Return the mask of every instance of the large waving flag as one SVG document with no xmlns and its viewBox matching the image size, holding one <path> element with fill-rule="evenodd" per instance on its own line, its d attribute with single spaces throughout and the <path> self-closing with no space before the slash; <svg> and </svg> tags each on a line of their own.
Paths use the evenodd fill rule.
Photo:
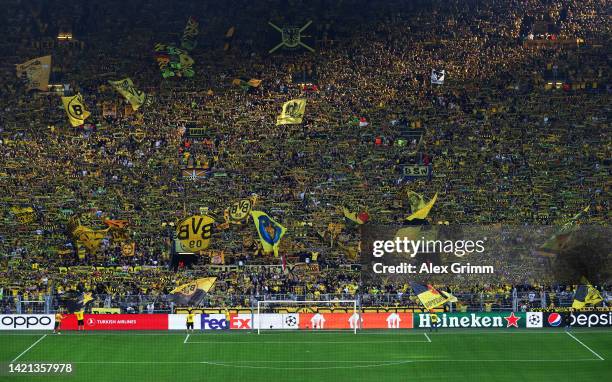
<svg viewBox="0 0 612 382">
<path fill-rule="evenodd" d="M 205 278 L 200 278 L 186 284 L 184 284 L 174 289 L 169 293 L 172 301 L 179 305 L 188 306 L 194 306 L 199 304 L 202 300 L 207 292 L 212 289 L 216 281 L 216 277 L 209 277 Z"/>
<path fill-rule="evenodd" d="M 561 228 L 556 231 L 548 240 L 537 249 L 537 253 L 544 256 L 556 256 L 566 248 L 567 248 L 573 233 L 578 229 L 579 221 L 589 210 L 589 206 L 588 206 L 574 216 L 566 221 Z"/>
<path fill-rule="evenodd" d="M 429 310 L 438 307 L 451 300 L 451 298 L 456 301 L 455 297 L 451 295 L 446 293 L 442 294 L 430 285 L 425 286 L 417 283 L 410 282 L 411 287 L 418 298 L 425 307 L 425 308 Z"/>
<path fill-rule="evenodd" d="M 121 80 L 115 81 L 108 81 L 115 89 L 129 101 L 134 111 L 141 107 L 146 101 L 146 95 L 144 92 L 137 89 L 130 78 L 126 78 Z"/>
<path fill-rule="evenodd" d="M 181 220 L 176 227 L 176 237 L 180 244 L 182 251 L 195 253 L 205 250 L 210 245 L 212 234 L 213 224 L 215 221 L 212 217 L 205 215 L 194 215 Z"/>
<path fill-rule="evenodd" d="M 16 76 L 23 79 L 26 81 L 26 86 L 28 90 L 35 89 L 44 91 L 48 91 L 48 86 L 51 67 L 51 55 L 40 57 L 25 62 L 21 64 L 16 65 Z"/>
<path fill-rule="evenodd" d="M 582 279 L 583 285 L 579 285 L 574 294 L 574 299 L 572 304 L 572 308 L 581 309 L 587 306 L 592 306 L 597 304 L 603 301 L 602 297 L 598 290 L 594 287 L 585 279 Z"/>
<path fill-rule="evenodd" d="M 90 112 L 86 108 L 81 94 L 76 94 L 75 96 L 69 97 L 62 97 L 62 102 L 66 112 L 68 116 L 69 121 L 73 127 L 83 125 L 85 120 L 90 116 Z"/>
<path fill-rule="evenodd" d="M 261 242 L 265 252 L 267 253 L 274 252 L 274 256 L 278 258 L 278 247 L 281 239 L 286 232 L 286 228 L 279 224 L 265 213 L 260 211 L 251 211 L 251 215 L 252 217 Z"/>
<path fill-rule="evenodd" d="M 101 245 L 102 241 L 108 234 L 110 228 L 99 230 L 94 230 L 85 226 L 79 225 L 72 232 L 73 237 L 77 240 L 77 244 L 82 244 L 89 252 L 93 253 L 97 252 Z"/>
<path fill-rule="evenodd" d="M 296 99 L 283 103 L 281 114 L 277 118 L 276 125 L 295 124 L 303 123 L 302 122 L 305 111 L 306 99 Z"/>
<path fill-rule="evenodd" d="M 61 305 L 65 307 L 68 312 L 72 313 L 84 310 L 87 304 L 93 301 L 92 293 L 88 292 L 79 293 L 75 292 L 68 292 L 63 296 L 61 298 Z"/>
<path fill-rule="evenodd" d="M 406 216 L 406 220 L 410 221 L 415 220 L 424 220 L 428 215 L 431 209 L 435 203 L 437 199 L 438 194 L 436 193 L 432 199 L 426 204 L 421 208 L 417 210 L 407 217 Z"/>
</svg>

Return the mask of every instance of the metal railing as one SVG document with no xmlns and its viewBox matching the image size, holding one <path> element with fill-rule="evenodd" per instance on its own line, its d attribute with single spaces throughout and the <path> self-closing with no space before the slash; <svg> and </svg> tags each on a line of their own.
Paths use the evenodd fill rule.
<svg viewBox="0 0 612 382">
<path fill-rule="evenodd" d="M 382 293 L 370 294 L 366 293 L 348 294 L 321 294 L 309 293 L 300 295 L 296 294 L 263 294 L 253 295 L 231 294 L 208 294 L 197 303 L 189 306 L 203 308 L 214 308 L 227 307 L 252 310 L 256 308 L 258 301 L 290 300 L 295 301 L 312 301 L 331 302 L 341 300 L 357 300 L 360 309 L 382 309 L 405 308 L 419 310 L 423 308 L 414 295 L 410 293 Z M 453 294 L 459 302 L 447 304 L 450 311 L 516 311 L 552 307 L 570 307 L 574 298 L 572 292 L 563 292 L 553 293 L 541 291 L 532 291 L 518 292 L 514 289 L 512 292 L 498 293 L 489 292 L 465 293 L 457 292 Z M 89 307 L 118 308 L 121 313 L 172 313 L 177 308 L 170 295 L 120 295 L 101 294 L 93 296 L 94 300 Z M 4 296 L 0 301 L 0 314 L 21 313 L 52 313 L 58 310 L 62 305 L 61 295 L 45 296 L 43 300 L 27 301 L 18 296 Z"/>
</svg>

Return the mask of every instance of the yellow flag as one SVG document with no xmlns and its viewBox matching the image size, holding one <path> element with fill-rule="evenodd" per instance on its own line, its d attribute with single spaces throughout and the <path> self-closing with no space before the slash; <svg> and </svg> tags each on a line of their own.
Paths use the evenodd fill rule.
<svg viewBox="0 0 612 382">
<path fill-rule="evenodd" d="M 134 111 L 143 105 L 146 99 L 146 94 L 136 88 L 130 78 L 126 78 L 121 80 L 115 81 L 108 81 L 115 89 L 129 101 Z"/>
<path fill-rule="evenodd" d="M 184 252 L 198 252 L 207 248 L 210 244 L 214 219 L 205 215 L 195 215 L 184 219 L 178 223 L 176 230 L 177 238 Z"/>
<path fill-rule="evenodd" d="M 281 114 L 277 118 L 276 125 L 295 124 L 303 123 L 302 122 L 305 111 L 306 99 L 294 99 L 283 104 Z"/>
<path fill-rule="evenodd" d="M 68 116 L 70 122 L 73 127 L 79 126 L 83 124 L 84 122 L 90 115 L 89 111 L 86 108 L 81 94 L 76 94 L 75 96 L 69 97 L 62 97 L 62 102 Z"/>
<path fill-rule="evenodd" d="M 180 286 L 174 289 L 170 292 L 171 298 L 177 305 L 189 306 L 198 305 L 202 300 L 207 292 L 214 286 L 217 277 L 208 277 L 206 278 L 201 278 Z"/>
<path fill-rule="evenodd" d="M 18 78 L 24 78 L 27 82 L 27 90 L 36 89 L 44 91 L 48 91 L 49 76 L 51 69 L 51 56 L 49 55 L 30 60 L 16 66 L 16 73 Z"/>
<path fill-rule="evenodd" d="M 282 238 L 286 232 L 286 228 L 279 224 L 265 213 L 260 211 L 251 211 L 251 215 L 258 233 L 261 243 L 265 252 L 268 253 L 273 252 L 276 257 L 278 256 L 278 247 Z"/>
<path fill-rule="evenodd" d="M 172 290 L 169 294 L 178 294 L 178 293 L 186 295 L 190 295 L 198 289 L 207 292 L 214 286 L 217 277 L 208 277 L 206 278 L 200 278 L 186 284 L 184 284 Z"/>
<path fill-rule="evenodd" d="M 581 309 L 587 306 L 593 306 L 603 301 L 602 297 L 598 290 L 590 284 L 584 277 L 581 281 L 584 285 L 579 285 L 574 294 L 574 299 L 572 304 L 572 308 Z"/>
<path fill-rule="evenodd" d="M 96 252 L 100 247 L 102 239 L 104 239 L 108 233 L 109 229 L 99 230 L 94 230 L 84 226 L 80 225 L 76 227 L 72 233 L 73 237 L 77 240 L 77 244 L 83 244 L 81 245 L 91 252 Z"/>
<path fill-rule="evenodd" d="M 423 195 L 420 194 L 416 192 L 407 189 L 406 194 L 411 207 L 411 211 L 415 212 L 425 207 L 427 203 L 424 200 Z"/>
<path fill-rule="evenodd" d="M 406 217 L 406 220 L 411 221 L 417 219 L 425 219 L 428 215 L 431 209 L 435 203 L 437 199 L 437 192 L 432 199 L 423 207 L 410 215 L 410 216 Z"/>
<path fill-rule="evenodd" d="M 423 285 L 411 282 L 410 284 L 413 289 L 414 293 L 424 306 L 427 310 L 433 309 L 444 304 L 449 301 L 451 297 L 455 300 L 454 296 L 450 295 L 446 293 L 442 294 L 430 285 Z"/>
<path fill-rule="evenodd" d="M 565 249 L 567 248 L 571 241 L 573 233 L 577 230 L 581 220 L 586 213 L 588 213 L 590 206 L 588 206 L 571 218 L 566 220 L 560 229 L 555 232 L 544 244 L 537 249 L 537 253 L 543 256 L 551 257 L 557 255 Z"/>
<path fill-rule="evenodd" d="M 250 214 L 252 208 L 255 202 L 256 198 L 252 197 L 251 198 L 247 198 L 239 200 L 232 204 L 228 209 L 228 215 L 229 221 L 236 224 L 247 218 Z"/>
</svg>

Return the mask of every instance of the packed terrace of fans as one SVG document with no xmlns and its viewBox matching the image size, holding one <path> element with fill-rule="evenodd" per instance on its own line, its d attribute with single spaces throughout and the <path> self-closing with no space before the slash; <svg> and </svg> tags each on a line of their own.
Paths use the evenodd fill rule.
<svg viewBox="0 0 612 382">
<path fill-rule="evenodd" d="M 0 285 L 5 297 L 20 295 L 25 299 L 42 299 L 43 295 L 78 289 L 113 295 L 164 295 L 180 283 L 205 275 L 216 275 L 218 295 L 280 293 L 315 296 L 322 293 L 410 293 L 405 284 L 362 285 L 357 270 L 358 226 L 344 219 L 342 208 L 367 212 L 374 223 L 400 223 L 410 211 L 406 190 L 439 197 L 427 220 L 452 224 L 555 224 L 589 206 L 588 223 L 605 225 L 609 217 L 609 77 L 607 58 L 610 30 L 603 1 L 416 2 L 359 2 L 363 17 L 346 16 L 344 2 L 317 6 L 297 0 L 285 13 L 268 14 L 268 7 L 245 1 L 228 9 L 187 2 L 181 7 L 166 7 L 162 1 L 103 2 L 99 4 L 50 2 L 40 8 L 33 2 L 9 2 L 6 14 L 19 15 L 3 22 L 9 31 L 0 43 L 3 52 L 13 52 L 1 62 L 0 185 L 2 220 L 0 224 Z M 216 269 L 204 255 L 195 267 L 170 269 L 171 222 L 202 210 L 222 223 L 224 209 L 236 200 L 257 194 L 257 209 L 266 211 L 289 230 L 279 248 L 291 264 L 310 257 L 319 267 L 318 271 L 283 274 L 275 270 Z M 58 96 L 25 91 L 15 76 L 14 64 L 50 53 L 53 58 L 52 83 L 70 84 L 71 94 L 81 92 L 92 114 L 85 127 L 70 127 Z M 105 240 L 99 252 L 81 257 L 68 245 L 67 218 L 76 215 L 93 226 L 105 219 L 128 219 L 136 256 L 122 257 L 118 243 Z M 152 54 L 154 43 L 174 40 L 190 14 L 200 21 L 199 44 L 193 52 L 195 77 L 162 79 Z M 280 264 L 276 257 L 258 255 L 258 239 L 251 222 L 214 233 L 211 249 L 224 252 L 227 265 Z M 303 24 L 312 18 L 311 41 L 317 52 L 296 51 L 267 54 L 279 36 L 266 22 Z M 128 76 L 155 101 L 135 113 L 124 113 L 129 107 L 106 82 Z M 282 102 L 301 97 L 308 100 L 303 124 L 274 126 Z M 401 170 L 408 164 L 431 165 L 431 176 L 405 180 Z M 204 167 L 214 175 L 197 181 L 182 177 L 182 167 Z M 33 207 L 36 217 L 26 225 L 10 213 L 12 207 Z M 246 91 L 231 84 L 238 77 L 262 79 L 261 86 Z M 189 122 L 206 129 L 206 138 L 188 139 L 183 135 Z M 429 83 L 431 69 L 446 69 L 446 81 L 442 86 Z M 306 74 L 317 87 L 317 91 L 305 91 L 293 80 Z M 76 42 L 69 45 L 56 41 L 58 32 L 70 29 Z M 509 285 L 480 285 L 481 290 L 508 293 Z M 105 105 L 116 105 L 118 117 L 102 117 Z M 531 264 L 525 260 L 523 269 L 505 269 L 508 274 L 526 272 Z M 236 33 L 230 41 L 224 35 L 232 25 Z M 397 144 L 408 136 L 407 145 Z"/>
</svg>

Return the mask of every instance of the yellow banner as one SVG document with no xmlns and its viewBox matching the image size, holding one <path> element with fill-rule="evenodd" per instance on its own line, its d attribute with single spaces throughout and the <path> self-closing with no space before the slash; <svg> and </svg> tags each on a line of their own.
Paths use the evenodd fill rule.
<svg viewBox="0 0 612 382">
<path fill-rule="evenodd" d="M 25 208 L 17 207 L 11 207 L 10 210 L 11 214 L 13 214 L 19 223 L 26 224 L 32 223 L 35 219 L 36 215 L 34 209 L 31 207 L 23 207 Z"/>
<path fill-rule="evenodd" d="M 178 223 L 176 230 L 177 237 L 184 252 L 198 252 L 206 249 L 210 244 L 214 219 L 205 215 L 195 215 L 185 219 Z"/>
<path fill-rule="evenodd" d="M 101 242 L 106 236 L 109 230 L 108 228 L 103 230 L 93 230 L 85 226 L 79 225 L 72 233 L 73 237 L 84 247 L 90 252 L 96 252 L 100 248 Z"/>
<path fill-rule="evenodd" d="M 86 108 L 81 93 L 71 97 L 62 97 L 62 102 L 68 116 L 70 122 L 73 127 L 83 125 L 84 122 L 90 115 Z"/>
<path fill-rule="evenodd" d="M 283 104 L 281 114 L 277 117 L 277 121 L 276 125 L 295 124 L 303 123 L 302 122 L 305 111 L 306 99 L 294 99 Z"/>
<path fill-rule="evenodd" d="M 108 81 L 115 89 L 129 101 L 132 106 L 132 109 L 135 111 L 143 105 L 146 99 L 146 94 L 136 88 L 130 78 L 126 78 L 121 80 L 115 81 Z"/>
<path fill-rule="evenodd" d="M 172 290 L 169 294 L 178 294 L 189 295 L 193 294 L 197 290 L 201 290 L 207 292 L 213 287 L 217 277 L 209 277 L 197 279 L 189 283 L 180 286 Z"/>
<path fill-rule="evenodd" d="M 91 309 L 91 313 L 94 314 L 120 314 L 121 312 L 120 308 L 110 308 L 96 307 L 92 307 Z"/>
<path fill-rule="evenodd" d="M 30 60 L 16 66 L 16 71 L 17 77 L 27 79 L 27 90 L 36 89 L 44 91 L 48 91 L 49 77 L 51 69 L 51 56 L 49 55 Z"/>
<path fill-rule="evenodd" d="M 426 286 L 414 283 L 411 283 L 411 288 L 412 286 L 414 292 L 417 296 L 426 309 L 430 310 L 440 306 L 444 304 L 449 301 L 451 297 L 455 300 L 454 296 L 450 295 L 442 294 L 430 285 Z"/>
<path fill-rule="evenodd" d="M 217 277 L 208 277 L 206 278 L 201 278 L 180 286 L 172 290 L 170 293 L 174 302 L 179 305 L 185 306 L 196 305 L 202 300 L 205 294 L 214 286 Z"/>
</svg>

